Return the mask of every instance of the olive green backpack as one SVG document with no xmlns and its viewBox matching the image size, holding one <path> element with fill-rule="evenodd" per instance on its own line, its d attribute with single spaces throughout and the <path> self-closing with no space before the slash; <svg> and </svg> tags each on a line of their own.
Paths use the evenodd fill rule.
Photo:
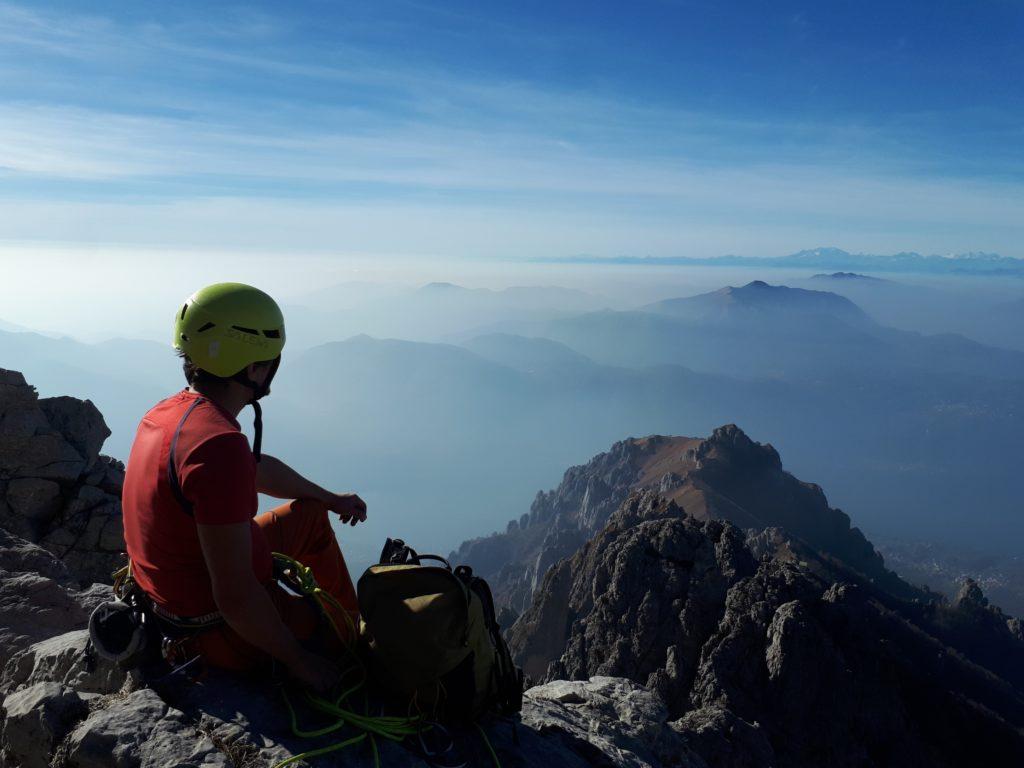
<svg viewBox="0 0 1024 768">
<path fill-rule="evenodd" d="M 447 560 L 436 555 L 419 555 L 399 539 L 387 539 L 379 564 L 369 567 L 357 583 L 361 618 L 361 637 L 368 656 L 371 676 L 399 703 L 412 710 L 454 722 L 472 721 L 487 713 L 506 715 L 520 711 L 522 703 L 523 674 L 514 664 L 495 616 L 493 599 L 487 581 L 474 575 L 468 566 L 451 567 Z M 439 565 L 422 565 L 423 560 L 437 561 Z"/>
</svg>

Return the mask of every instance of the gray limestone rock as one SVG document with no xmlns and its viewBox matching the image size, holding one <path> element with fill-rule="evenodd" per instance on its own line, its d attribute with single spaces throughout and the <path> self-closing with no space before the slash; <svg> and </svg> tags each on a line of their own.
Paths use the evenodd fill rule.
<svg viewBox="0 0 1024 768">
<path fill-rule="evenodd" d="M 683 738 L 667 724 L 667 709 L 656 693 L 630 681 L 619 678 L 596 676 L 588 680 L 572 681 L 554 681 L 526 691 L 522 721 L 527 727 L 563 744 L 576 752 L 591 765 L 628 766 L 632 768 L 657 768 L 664 766 L 704 768 L 704 762 L 687 747 Z M 557 764 L 552 761 L 538 764 Z"/>
<path fill-rule="evenodd" d="M 43 682 L 57 682 L 81 692 L 103 694 L 118 692 L 124 687 L 128 677 L 124 670 L 98 657 L 89 647 L 88 631 L 83 629 L 50 637 L 26 648 L 9 660 L 0 679 L 0 689 L 9 691 Z"/>
<path fill-rule="evenodd" d="M 61 583 L 69 583 L 70 575 L 65 565 L 49 551 L 0 527 L 0 570 L 12 573 L 19 572 L 30 572 L 53 579 Z"/>
<path fill-rule="evenodd" d="M 94 404 L 70 397 L 40 398 L 19 373 L 0 371 L 0 526 L 55 553 L 82 587 L 97 581 L 110 582 L 110 573 L 121 564 L 120 552 L 124 549 L 120 504 L 120 491 L 125 473 L 122 463 L 98 454 L 109 431 Z"/>
<path fill-rule="evenodd" d="M 656 694 L 628 680 L 595 677 L 592 681 L 551 683 L 526 692 L 522 717 L 515 729 L 506 721 L 483 721 L 487 739 L 505 768 L 582 768 L 599 764 L 611 768 L 668 766 L 706 768 L 702 763 L 681 759 L 688 754 L 683 740 L 666 722 L 667 710 Z M 252 765 L 270 765 L 308 750 L 329 745 L 353 734 L 349 730 L 318 739 L 297 739 L 287 728 L 288 716 L 277 691 L 268 685 L 215 673 L 201 683 L 164 691 L 164 700 L 194 721 L 222 750 L 245 755 Z M 468 766 L 493 766 L 482 739 L 474 728 L 451 731 Z M 381 765 L 409 768 L 427 768 L 428 763 L 416 755 L 416 740 L 404 747 L 380 739 Z M 337 754 L 337 762 L 351 768 L 369 768 L 374 764 L 368 745 L 362 743 Z M 300 722 L 311 714 L 299 708 Z"/>
<path fill-rule="evenodd" d="M 605 529 L 572 558 L 559 564 L 550 574 L 532 607 L 509 632 L 510 644 L 517 659 L 532 677 L 583 679 L 597 674 L 629 677 L 659 690 L 675 713 L 683 711 L 685 694 L 694 675 L 703 643 L 716 629 L 728 588 L 739 579 L 754 572 L 755 565 L 737 528 L 717 521 L 698 521 L 686 516 L 678 506 L 648 491 L 633 495 L 610 519 Z"/>
<path fill-rule="evenodd" d="M 30 477 L 13 479 L 7 485 L 6 500 L 11 512 L 36 524 L 44 525 L 50 521 L 59 510 L 63 502 L 60 484 L 51 480 Z"/>
<path fill-rule="evenodd" d="M 105 440 L 111 433 L 98 409 L 91 401 L 64 396 L 39 399 L 39 406 L 45 415 L 51 427 L 64 437 L 84 460 L 84 469 L 92 468 L 99 457 L 100 450 Z"/>
<path fill-rule="evenodd" d="M 82 606 L 86 613 L 91 615 L 92 611 L 100 604 L 114 599 L 113 591 L 111 585 L 102 583 L 94 583 L 87 588 L 74 593 L 75 600 Z"/>
<path fill-rule="evenodd" d="M 220 751 L 209 737 L 201 732 L 179 711 L 170 707 L 152 690 L 141 689 L 122 698 L 109 700 L 104 707 L 91 713 L 70 735 L 66 753 L 66 765 L 71 768 L 226 768 L 231 765 L 226 754 Z"/>
<path fill-rule="evenodd" d="M 773 750 L 762 728 L 756 723 L 750 723 L 738 717 L 728 710 L 716 707 L 707 707 L 689 711 L 684 717 L 670 724 L 680 735 L 688 746 L 701 755 L 710 768 L 774 768 L 778 763 Z"/>
<path fill-rule="evenodd" d="M 84 626 L 89 616 L 74 595 L 54 579 L 29 572 L 12 573 L 0 570 L 0 658 L 7 660 L 19 650 L 43 639 Z"/>
<path fill-rule="evenodd" d="M 22 768 L 49 768 L 54 750 L 75 723 L 83 718 L 88 710 L 88 705 L 77 692 L 66 686 L 56 683 L 38 683 L 6 697 L 3 703 L 4 717 L 3 730 L 0 742 L 9 759 Z"/>
</svg>

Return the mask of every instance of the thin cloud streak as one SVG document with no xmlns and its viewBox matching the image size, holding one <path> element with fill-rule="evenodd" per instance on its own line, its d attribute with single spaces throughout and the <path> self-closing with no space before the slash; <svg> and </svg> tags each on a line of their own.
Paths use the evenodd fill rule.
<svg viewBox="0 0 1024 768">
<path fill-rule="evenodd" d="M 762 238 L 769 253 L 802 228 L 806 240 L 819 231 L 903 238 L 916 228 L 922 237 L 980 238 L 963 249 L 1020 250 L 1024 183 L 1011 177 L 921 172 L 928 164 L 911 149 L 921 116 L 903 115 L 888 129 L 867 124 L 842 125 L 801 120 L 754 120 L 635 103 L 590 92 L 564 92 L 519 81 L 482 81 L 428 68 L 382 63 L 359 49 L 338 47 L 327 64 L 239 52 L 230 43 L 274 38 L 274 21 L 257 16 L 234 25 L 125 25 L 97 17 L 32 11 L 0 3 L 0 41 L 102 67 L 122 57 L 155 68 L 168 56 L 180 67 L 211 67 L 268 74 L 299 85 L 341 83 L 355 93 L 292 102 L 281 88 L 225 98 L 213 92 L 168 89 L 142 93 L 130 110 L 105 104 L 100 90 L 95 104 L 64 104 L 41 82 L 38 96 L 0 106 L 0 239 L 201 244 L 279 242 L 275 232 L 301 228 L 290 240 L 307 249 L 355 248 L 375 251 L 374 238 L 396 250 L 429 253 L 451 242 L 462 253 L 533 254 L 648 252 L 675 255 L 687 248 L 737 250 Z M 415 237 L 386 232 L 396 221 L 411 222 Z M 496 232 L 522 244 L 492 248 Z M 382 229 L 374 232 L 362 225 L 360 215 Z M 94 81 L 81 75 L 80 85 L 88 93 Z M 191 239 L 179 238 L 183 221 Z"/>
<path fill-rule="evenodd" d="M 396 194 L 448 193 L 451 205 L 466 205 L 465 193 L 485 193 L 509 196 L 503 203 L 513 209 L 555 205 L 564 209 L 587 207 L 628 209 L 638 216 L 686 210 L 730 216 L 738 212 L 757 217 L 776 214 L 792 217 L 825 216 L 864 221 L 938 223 L 956 221 L 974 225 L 1003 226 L 1016 220 L 1024 194 L 1020 185 L 1005 182 L 907 178 L 864 174 L 845 168 L 811 165 L 752 165 L 741 168 L 707 168 L 680 161 L 671 162 L 602 156 L 523 136 L 506 136 L 496 144 L 489 134 L 464 130 L 454 134 L 425 125 L 385 136 L 243 134 L 227 126 L 164 118 L 122 116 L 77 109 L 30 107 L 0 107 L 0 166 L 7 168 L 8 184 L 22 175 L 93 181 L 99 184 L 95 191 L 102 195 L 103 185 L 142 180 L 187 180 L 192 191 L 185 197 L 210 197 L 200 177 L 238 177 L 266 190 L 259 197 L 276 196 L 278 187 L 316 197 L 364 195 L 371 200 Z M 4 218 L 0 212 L 0 236 L 6 237 Z M 536 206 L 530 206 L 529 195 L 539 196 Z M 326 196 L 316 185 L 331 185 Z M 20 195 L 1 192 L 10 201 Z M 375 189 L 363 189 L 358 185 L 381 185 Z"/>
</svg>

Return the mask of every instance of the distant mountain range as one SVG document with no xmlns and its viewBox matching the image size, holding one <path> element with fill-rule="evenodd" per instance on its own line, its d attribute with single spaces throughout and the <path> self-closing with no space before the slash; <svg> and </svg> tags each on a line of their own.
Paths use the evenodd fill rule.
<svg viewBox="0 0 1024 768">
<path fill-rule="evenodd" d="M 300 347 L 305 349 L 363 334 L 379 338 L 394 338 L 432 342 L 461 340 L 500 330 L 506 326 L 517 328 L 524 323 L 541 321 L 599 309 L 609 305 L 608 299 L 582 291 L 552 286 L 514 286 L 498 290 L 465 287 L 446 282 L 433 282 L 417 288 L 361 283 L 346 283 L 299 298 L 296 305 L 285 306 L 291 350 Z"/>
<path fill-rule="evenodd" d="M 1024 353 L 990 348 L 956 334 L 926 335 L 893 329 L 877 324 L 852 301 L 835 293 L 769 285 L 759 280 L 692 297 L 671 299 L 628 312 L 605 310 L 551 320 L 529 334 L 554 340 L 604 365 L 635 367 L 658 365 L 682 365 L 700 372 L 746 377 L 826 380 L 830 378 L 916 378 L 926 372 L 936 375 L 980 375 L 1003 379 L 1024 377 Z"/>
<path fill-rule="evenodd" d="M 541 259 L 541 261 L 559 263 L 706 266 L 771 268 L 797 268 L 864 271 L 871 272 L 908 272 L 942 274 L 967 274 L 1024 276 L 1024 259 L 1003 256 L 994 253 L 974 252 L 946 255 L 925 255 L 915 252 L 904 252 L 888 255 L 853 253 L 834 247 L 820 247 L 778 257 L 753 257 L 733 255 L 705 258 L 624 256 L 605 258 L 586 255 Z"/>
<path fill-rule="evenodd" d="M 482 535 L 528 506 L 533 490 L 555 484 L 551 469 L 576 464 L 625 435 L 706 433 L 722 423 L 743 423 L 752 436 L 772 441 L 792 462 L 792 471 L 817 479 L 874 534 L 1017 552 L 1024 530 L 1019 520 L 1019 446 L 1024 427 L 1024 352 L 993 348 L 956 335 L 927 335 L 895 329 L 874 313 L 884 300 L 904 304 L 917 295 L 950 316 L 958 313 L 941 292 L 897 282 L 836 280 L 826 284 L 848 295 L 755 282 L 624 311 L 560 311 L 567 292 L 528 289 L 507 313 L 503 303 L 513 294 L 432 284 L 376 308 L 381 330 L 431 330 L 417 342 L 353 334 L 362 313 L 323 314 L 314 329 L 289 321 L 290 347 L 265 412 L 267 447 L 324 483 L 362 492 L 376 511 L 365 528 L 346 534 L 346 554 L 363 565 L 378 553 L 380 537 L 400 535 L 432 550 L 451 546 L 450 530 Z M 124 459 L 139 418 L 152 404 L 184 384 L 177 361 L 166 344 L 116 340 L 94 345 L 0 330 L 0 365 L 25 371 L 43 395 L 74 391 L 95 401 L 113 432 L 107 450 Z M 865 313 L 851 297 L 853 285 L 874 302 Z M 450 330 L 460 345 L 435 343 L 442 330 Z M 347 340 L 315 345 L 316 336 Z M 521 308 L 539 298 L 541 311 Z M 822 287 L 809 273 L 804 286 Z"/>
</svg>

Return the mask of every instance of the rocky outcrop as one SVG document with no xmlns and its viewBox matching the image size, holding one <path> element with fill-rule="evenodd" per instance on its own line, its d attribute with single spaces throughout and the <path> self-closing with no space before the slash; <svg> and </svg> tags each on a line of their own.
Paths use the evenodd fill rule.
<svg viewBox="0 0 1024 768">
<path fill-rule="evenodd" d="M 73 689 L 82 694 L 104 695 L 120 691 L 128 681 L 128 675 L 123 669 L 98 657 L 90 646 L 88 632 L 83 629 L 55 635 L 30 645 L 12 656 L 0 674 L 0 692 L 8 692 L 46 682 L 56 682 Z"/>
<path fill-rule="evenodd" d="M 588 680 L 570 681 L 560 680 L 532 688 L 526 693 L 523 723 L 540 732 L 553 735 L 559 744 L 568 746 L 586 760 L 586 765 L 676 766 L 683 768 L 707 768 L 704 760 L 688 746 L 687 741 L 668 721 L 668 712 L 662 700 L 649 689 L 620 678 L 596 676 Z M 535 762 L 525 761 L 523 765 L 547 765 L 540 754 Z"/>
<path fill-rule="evenodd" d="M 0 767 L 41 768 L 56 764 L 74 768 L 161 768 L 171 766 L 252 768 L 273 765 L 303 753 L 338 743 L 338 733 L 315 738 L 296 738 L 289 729 L 289 714 L 273 684 L 214 673 L 201 682 L 160 685 L 159 690 L 131 686 L 113 693 L 89 693 L 61 682 L 31 682 L 8 694 L 3 703 L 5 718 L 0 740 Z M 517 726 L 502 721 L 485 723 L 487 739 L 503 765 L 574 768 L 598 765 L 614 768 L 708 768 L 667 720 L 667 710 L 658 695 L 628 680 L 600 677 L 587 681 L 553 683 L 528 690 Z M 379 738 L 380 765 L 421 768 L 444 764 L 421 757 L 416 739 L 405 745 Z M 486 746 L 474 730 L 454 732 L 460 762 L 469 766 L 493 766 Z M 359 768 L 377 766 L 368 741 L 337 752 L 338 764 Z M 296 765 L 331 764 L 301 760 Z M 300 709 L 300 718 L 313 715 Z"/>
<path fill-rule="evenodd" d="M 606 527 L 576 554 L 550 570 L 533 603 L 508 634 L 517 659 L 543 680 L 614 675 L 632 680 L 658 695 L 666 706 L 670 725 L 694 754 L 713 766 L 919 766 L 1012 765 L 1024 760 L 1024 687 L 1012 660 L 1024 659 L 1024 644 L 972 588 L 954 605 L 899 599 L 854 570 L 817 553 L 777 530 L 749 537 L 760 559 L 732 523 L 690 517 L 676 504 L 650 491 L 639 491 L 611 516 Z"/>
<path fill-rule="evenodd" d="M 527 674 L 534 678 L 582 678 L 593 674 L 625 676 L 655 688 L 671 703 L 671 692 L 688 689 L 704 641 L 717 627 L 726 593 L 734 581 L 754 573 L 756 565 L 737 529 L 714 520 L 699 521 L 683 515 L 676 505 L 652 493 L 631 496 L 611 519 L 606 528 L 570 560 L 566 560 L 549 573 L 533 607 L 511 628 L 510 639 Z M 620 643 L 618 634 L 622 625 L 631 627 L 628 643 Z M 651 585 L 659 585 L 655 595 Z"/>
<path fill-rule="evenodd" d="M 23 768 L 49 768 L 50 757 L 75 722 L 84 718 L 88 711 L 88 705 L 77 692 L 58 683 L 38 683 L 9 696 L 3 702 L 5 717 L 1 737 L 10 760 Z"/>
<path fill-rule="evenodd" d="M 509 523 L 505 532 L 465 542 L 451 556 L 454 561 L 467 563 L 492 583 L 497 603 L 519 614 L 530 605 L 531 597 L 550 567 L 579 550 L 581 546 L 599 533 L 614 512 L 634 490 L 649 489 L 682 505 L 693 518 L 728 521 L 743 529 L 757 531 L 780 527 L 788 538 L 799 541 L 900 597 L 926 599 L 930 597 L 887 571 L 881 557 L 844 512 L 830 507 L 820 487 L 802 482 L 783 470 L 779 454 L 769 445 L 755 443 L 735 425 L 725 425 L 705 439 L 656 436 L 622 441 L 584 465 L 569 468 L 557 490 L 538 493 L 529 513 Z"/>
<path fill-rule="evenodd" d="M 40 398 L 20 373 L 0 369 L 0 527 L 53 553 L 66 567 L 68 576 L 84 586 L 96 582 L 110 582 L 110 574 L 123 563 L 121 555 L 124 549 L 120 499 L 124 470 L 123 464 L 99 452 L 109 432 L 98 409 L 90 402 L 68 397 Z"/>
<path fill-rule="evenodd" d="M 107 585 L 95 585 L 86 590 L 79 590 L 67 567 L 49 551 L 0 529 L 0 658 L 9 660 L 19 651 L 41 640 L 73 630 L 83 628 L 93 607 L 102 600 L 109 599 L 110 589 Z"/>
</svg>

